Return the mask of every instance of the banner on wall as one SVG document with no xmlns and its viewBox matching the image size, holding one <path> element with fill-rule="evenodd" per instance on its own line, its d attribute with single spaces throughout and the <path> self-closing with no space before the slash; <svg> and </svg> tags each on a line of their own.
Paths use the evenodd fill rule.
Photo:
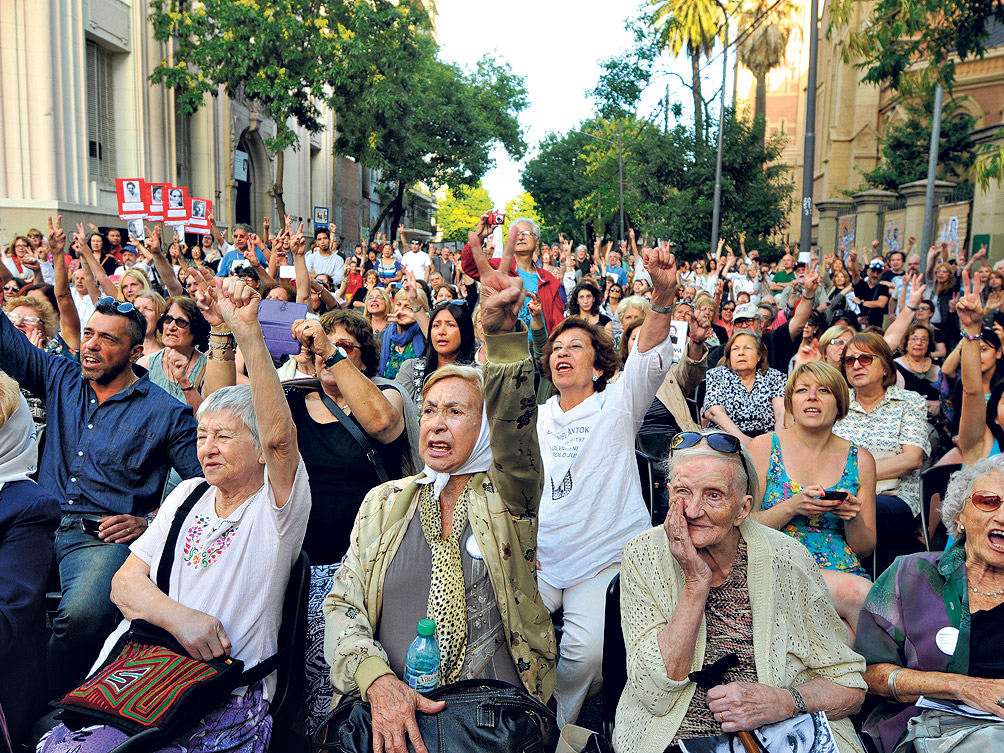
<svg viewBox="0 0 1004 753">
<path fill-rule="evenodd" d="M 882 240 L 882 253 L 887 259 L 889 254 L 895 251 L 903 251 L 906 245 L 905 224 L 905 210 L 901 209 L 885 213 Z"/>
<path fill-rule="evenodd" d="M 838 216 L 838 235 L 837 248 L 843 255 L 845 260 L 855 242 L 856 214 Z"/>
<path fill-rule="evenodd" d="M 968 202 L 942 205 L 938 208 L 935 231 L 935 235 L 937 243 L 947 242 L 954 253 L 967 239 L 970 206 Z"/>
</svg>

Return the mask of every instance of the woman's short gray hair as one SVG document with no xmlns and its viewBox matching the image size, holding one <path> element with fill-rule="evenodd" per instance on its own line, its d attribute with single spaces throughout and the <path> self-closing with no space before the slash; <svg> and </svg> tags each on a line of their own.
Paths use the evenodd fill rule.
<svg viewBox="0 0 1004 753">
<path fill-rule="evenodd" d="M 214 392 L 202 402 L 196 414 L 196 419 L 198 423 L 208 414 L 222 412 L 238 418 L 251 434 L 255 448 L 260 450 L 260 439 L 257 426 L 257 419 L 253 405 L 250 385 L 236 385 L 222 388 Z"/>
<path fill-rule="evenodd" d="M 616 313 L 618 319 L 622 318 L 628 309 L 633 308 L 639 309 L 645 315 L 650 309 L 651 305 L 649 300 L 643 296 L 632 295 L 622 299 L 617 306 Z"/>
<path fill-rule="evenodd" d="M 741 445 L 738 453 L 720 452 L 711 448 L 705 441 L 687 448 L 669 452 L 664 461 L 664 467 L 666 472 L 667 486 L 671 482 L 674 467 L 681 462 L 696 457 L 710 457 L 724 460 L 732 465 L 734 470 L 733 479 L 741 481 L 746 493 L 753 497 L 752 511 L 756 511 L 760 509 L 761 500 L 756 465 L 746 447 Z M 699 433 L 705 436 L 722 432 L 718 430 L 703 430 Z"/>
<path fill-rule="evenodd" d="M 966 501 L 973 492 L 977 481 L 993 472 L 1004 474 L 1004 455 L 999 454 L 981 460 L 954 473 L 951 477 L 942 501 L 941 510 L 942 519 L 948 532 L 956 541 L 960 540 L 964 537 L 958 526 L 958 519 L 966 504 Z"/>
<path fill-rule="evenodd" d="M 527 217 L 519 217 L 511 222 L 508 229 L 510 233 L 519 223 L 525 223 L 529 224 L 535 237 L 539 240 L 540 236 L 540 228 L 536 221 Z"/>
</svg>

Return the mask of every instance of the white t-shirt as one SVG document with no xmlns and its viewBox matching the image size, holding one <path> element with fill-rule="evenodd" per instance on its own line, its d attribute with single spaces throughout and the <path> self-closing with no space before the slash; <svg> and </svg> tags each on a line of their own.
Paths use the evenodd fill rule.
<svg viewBox="0 0 1004 753">
<path fill-rule="evenodd" d="M 89 319 L 96 309 L 96 305 L 87 294 L 81 296 L 74 286 L 71 285 L 71 296 L 76 307 L 80 324 L 81 336 Z"/>
<path fill-rule="evenodd" d="M 421 251 L 414 252 L 409 250 L 402 255 L 401 261 L 406 270 L 411 270 L 414 274 L 416 279 L 424 280 L 426 275 L 426 268 L 432 265 L 431 258 L 428 253 Z"/>
<path fill-rule="evenodd" d="M 255 494 L 224 519 L 215 514 L 215 488 L 211 487 L 189 513 L 179 535 L 170 580 L 169 597 L 188 607 L 214 616 L 220 620 L 232 644 L 231 656 L 243 661 L 247 670 L 276 652 L 284 595 L 290 571 L 300 553 L 311 506 L 307 472 L 300 458 L 289 500 L 282 508 L 276 507 L 271 485 L 266 482 Z M 175 512 L 202 479 L 190 479 L 181 482 L 164 502 L 150 527 L 130 545 L 130 551 L 150 566 L 151 580 L 156 580 L 157 569 Z M 124 619 L 106 641 L 94 668 L 102 662 L 129 625 Z M 266 681 L 265 696 L 270 699 L 276 686 L 273 673 Z"/>
<path fill-rule="evenodd" d="M 552 587 L 564 589 L 588 579 L 619 561 L 626 542 L 652 525 L 644 502 L 634 451 L 635 437 L 658 390 L 672 364 L 673 348 L 670 336 L 664 342 L 644 353 L 633 352 L 628 359 L 622 376 L 602 392 L 597 392 L 566 413 L 561 410 L 557 394 L 539 408 L 537 428 L 544 469 L 544 489 L 540 504 L 537 558 L 541 566 L 538 577 Z"/>
<path fill-rule="evenodd" d="M 307 254 L 305 258 L 305 262 L 308 270 L 313 277 L 319 274 L 327 274 L 331 279 L 335 286 L 340 285 L 344 274 L 345 260 L 337 253 L 332 253 L 327 256 L 323 256 L 318 250 Z"/>
</svg>

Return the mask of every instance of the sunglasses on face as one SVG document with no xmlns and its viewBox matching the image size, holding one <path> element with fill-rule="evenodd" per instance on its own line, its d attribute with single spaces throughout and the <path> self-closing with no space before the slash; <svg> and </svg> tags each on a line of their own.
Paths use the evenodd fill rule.
<svg viewBox="0 0 1004 753">
<path fill-rule="evenodd" d="M 750 475 L 741 446 L 740 440 L 732 435 L 721 432 L 706 434 L 695 432 L 683 432 L 675 435 L 670 446 L 670 455 L 677 450 L 693 447 L 705 440 L 710 448 L 720 453 L 727 454 L 738 454 L 743 470 L 749 480 Z"/>
<path fill-rule="evenodd" d="M 21 289 L 16 285 L 12 285 L 10 286 L 4 286 L 4 290 L 7 292 L 17 293 Z"/>
<path fill-rule="evenodd" d="M 23 323 L 29 326 L 35 326 L 41 322 L 41 318 L 36 316 L 22 316 L 21 314 L 14 312 L 8 312 L 7 317 L 15 326 Z"/>
<path fill-rule="evenodd" d="M 338 340 L 335 344 L 336 347 L 343 348 L 347 354 L 351 355 L 355 350 L 360 349 L 360 346 L 350 341 L 346 340 Z"/>
<path fill-rule="evenodd" d="M 449 299 L 451 300 L 441 301 L 434 306 L 438 309 L 446 306 L 452 304 L 456 306 L 467 307 L 468 303 L 465 299 Z"/>
<path fill-rule="evenodd" d="M 161 326 L 164 327 L 171 322 L 181 329 L 188 329 L 191 324 L 189 320 L 178 317 L 174 317 L 168 314 L 163 314 L 160 320 Z"/>
<path fill-rule="evenodd" d="M 120 313 L 128 313 L 136 309 L 133 304 L 128 302 L 120 302 L 111 296 L 105 296 L 98 299 L 97 306 L 116 304 L 116 310 Z"/>
<path fill-rule="evenodd" d="M 976 508 L 983 511 L 990 512 L 997 510 L 1001 505 L 1003 500 L 999 494 L 989 491 L 975 491 L 970 496 L 970 500 Z"/>
<path fill-rule="evenodd" d="M 851 368 L 859 361 L 862 366 L 867 367 L 873 363 L 875 356 L 868 354 L 860 354 L 858 355 L 844 356 L 844 364 L 846 368 Z"/>
</svg>

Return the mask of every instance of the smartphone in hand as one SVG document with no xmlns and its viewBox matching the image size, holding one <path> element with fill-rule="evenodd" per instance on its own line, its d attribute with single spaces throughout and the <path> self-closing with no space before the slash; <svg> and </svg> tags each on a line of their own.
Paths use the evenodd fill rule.
<svg viewBox="0 0 1004 753">
<path fill-rule="evenodd" d="M 848 496 L 847 492 L 838 490 L 827 490 L 821 495 L 820 499 L 824 500 L 828 500 L 841 502 L 845 500 Z"/>
<path fill-rule="evenodd" d="M 91 519 L 81 519 L 80 524 L 83 532 L 94 537 L 99 537 L 99 531 L 100 521 Z"/>
</svg>

